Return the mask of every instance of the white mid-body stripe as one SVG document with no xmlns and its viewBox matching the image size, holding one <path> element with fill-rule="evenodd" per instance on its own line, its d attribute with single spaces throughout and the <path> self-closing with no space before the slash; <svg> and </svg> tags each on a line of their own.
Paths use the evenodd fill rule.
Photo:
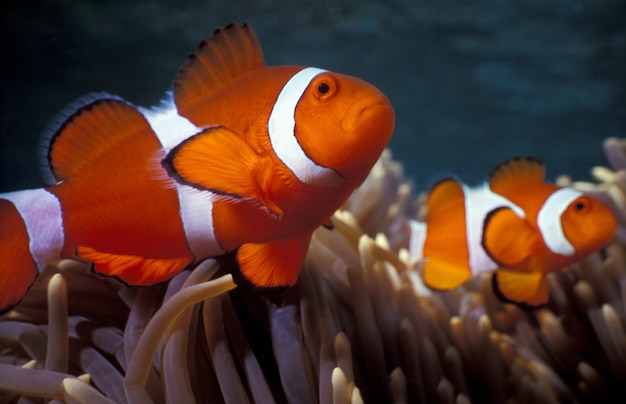
<svg viewBox="0 0 626 404">
<path fill-rule="evenodd" d="M 466 220 L 467 246 L 469 254 L 469 264 L 473 274 L 485 271 L 489 271 L 497 269 L 498 265 L 488 255 L 482 245 L 482 240 L 485 222 L 488 213 L 499 207 L 504 207 L 512 209 L 520 218 L 525 218 L 525 212 L 521 208 L 502 196 L 491 191 L 487 183 L 482 186 L 474 188 L 470 188 L 464 185 Z"/>
<path fill-rule="evenodd" d="M 566 256 L 570 256 L 574 255 L 576 251 L 574 247 L 567 239 L 563 231 L 561 221 L 561 217 L 563 213 L 573 201 L 583 195 L 581 192 L 568 188 L 561 188 L 550 195 L 544 203 L 539 212 L 537 218 L 537 223 L 545 244 L 554 253 Z"/>
<path fill-rule="evenodd" d="M 220 254 L 224 252 L 220 247 L 216 239 L 213 226 L 212 215 L 213 202 L 215 195 L 208 191 L 201 191 L 190 186 L 181 184 L 172 180 L 175 185 L 180 205 L 180 215 L 186 235 L 188 246 L 197 259 L 201 259 Z M 140 110 L 151 126 L 166 153 L 184 140 L 200 132 L 201 128 L 197 127 L 186 118 L 178 114 L 177 110 L 170 96 L 159 106 L 150 110 L 142 108 Z M 159 165 L 160 170 L 160 161 L 154 163 Z"/>
<path fill-rule="evenodd" d="M 43 270 L 49 262 L 60 258 L 60 254 L 64 243 L 64 234 L 61 205 L 56 196 L 43 189 L 29 190 L 0 194 L 0 198 L 12 202 L 24 220 L 30 240 L 29 248 L 39 270 Z"/>
<path fill-rule="evenodd" d="M 326 72 L 326 70 L 310 67 L 304 69 L 297 73 L 285 84 L 276 101 L 268 121 L 268 131 L 272 147 L 277 156 L 294 175 L 303 183 L 314 185 L 329 186 L 337 184 L 344 179 L 334 170 L 320 166 L 309 158 L 299 144 L 295 134 L 296 127 L 295 116 L 295 110 L 300 99 L 312 80 L 320 73 Z"/>
</svg>

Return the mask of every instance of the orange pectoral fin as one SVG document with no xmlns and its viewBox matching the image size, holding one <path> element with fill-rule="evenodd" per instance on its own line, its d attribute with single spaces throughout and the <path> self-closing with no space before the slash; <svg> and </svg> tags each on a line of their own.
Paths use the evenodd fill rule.
<svg viewBox="0 0 626 404">
<path fill-rule="evenodd" d="M 94 263 L 94 271 L 104 275 L 117 277 L 128 285 L 135 286 L 146 286 L 158 283 L 168 279 L 180 272 L 192 263 L 193 258 L 189 257 L 173 258 L 147 258 L 139 256 L 129 255 L 120 255 L 101 252 L 88 247 L 77 247 L 77 254 L 78 256 Z"/>
<path fill-rule="evenodd" d="M 258 180 L 259 171 L 269 169 L 260 164 L 260 158 L 245 140 L 229 129 L 224 127 L 211 127 L 187 139 L 171 150 L 163 161 L 163 165 L 173 177 L 188 185 L 238 199 L 245 198 L 256 200 L 271 213 L 277 216 L 282 215 L 283 211 L 271 200 L 265 197 L 264 192 Z"/>
<path fill-rule="evenodd" d="M 240 268 L 241 273 L 251 282 L 256 286 L 261 287 L 272 287 L 293 285 L 297 280 L 299 272 L 305 258 L 311 238 L 311 234 L 294 238 L 278 240 L 267 243 L 259 244 L 248 243 L 241 246 L 238 251 L 237 258 Z"/>
<path fill-rule="evenodd" d="M 11 202 L 0 200 L 0 281 L 0 314 L 7 312 L 20 302 L 34 282 L 39 272 L 29 249 L 29 236 L 25 225 L 20 215 Z"/>
<path fill-rule="evenodd" d="M 483 247 L 488 255 L 498 264 L 504 267 L 518 267 L 526 262 L 532 253 L 532 246 L 535 241 L 537 234 L 525 219 L 521 218 L 512 210 L 508 208 L 502 207 L 490 212 L 484 222 L 484 226 L 482 242 Z"/>
<path fill-rule="evenodd" d="M 422 273 L 422 277 L 425 285 L 433 289 L 440 290 L 450 290 L 459 286 L 468 281 L 471 277 L 471 270 L 467 267 L 463 267 L 434 259 L 429 258 L 425 258 Z"/>
<path fill-rule="evenodd" d="M 547 303 L 549 295 L 549 290 L 546 275 L 540 272 L 527 272 L 503 269 L 499 269 L 494 274 L 492 280 L 492 284 L 495 294 L 503 301 L 515 304 L 524 309 L 535 309 L 539 308 Z"/>
</svg>

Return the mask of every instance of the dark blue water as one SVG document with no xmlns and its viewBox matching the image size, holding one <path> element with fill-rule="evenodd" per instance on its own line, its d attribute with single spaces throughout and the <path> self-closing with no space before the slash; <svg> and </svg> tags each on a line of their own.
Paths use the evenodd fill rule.
<svg viewBox="0 0 626 404">
<path fill-rule="evenodd" d="M 377 85 L 389 96 L 397 111 L 397 127 L 390 147 L 420 190 L 441 171 L 454 172 L 469 182 L 480 181 L 498 163 L 515 155 L 532 155 L 546 161 L 550 179 L 565 172 L 577 179 L 589 179 L 590 167 L 605 163 L 600 144 L 606 136 L 626 136 L 626 0 L 465 0 L 317 1 L 158 1 L 39 1 L 9 0 L 2 3 L 0 120 L 0 191 L 40 186 L 36 149 L 40 134 L 57 111 L 80 95 L 95 91 L 109 91 L 144 107 L 157 103 L 181 64 L 204 36 L 230 21 L 251 22 L 262 43 L 267 64 L 298 64 L 322 67 L 361 77 Z"/>
</svg>

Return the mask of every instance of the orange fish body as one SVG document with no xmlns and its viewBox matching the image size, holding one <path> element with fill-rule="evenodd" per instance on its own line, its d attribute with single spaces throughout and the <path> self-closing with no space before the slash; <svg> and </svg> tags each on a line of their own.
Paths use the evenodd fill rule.
<svg viewBox="0 0 626 404">
<path fill-rule="evenodd" d="M 427 223 L 412 222 L 411 252 L 424 260 L 422 274 L 424 283 L 433 289 L 446 290 L 456 288 L 478 273 L 495 270 L 492 281 L 496 294 L 502 299 L 526 308 L 543 306 L 548 300 L 547 274 L 579 260 L 608 244 L 616 232 L 617 222 L 611 210 L 598 200 L 573 189 L 548 184 L 544 180 L 544 165 L 532 158 L 517 158 L 503 163 L 492 172 L 487 183 L 480 187 L 470 188 L 453 179 L 447 179 L 434 186 L 429 195 Z"/>
<path fill-rule="evenodd" d="M 77 257 L 93 262 L 94 272 L 114 276 L 131 285 L 148 285 L 163 281 L 200 260 L 236 250 L 241 273 L 254 285 L 269 287 L 295 284 L 313 231 L 322 224 L 330 225 L 330 217 L 367 175 L 391 137 L 395 116 L 387 98 L 371 85 L 355 78 L 319 69 L 294 66 L 265 67 L 259 42 L 249 26 L 230 25 L 206 38 L 175 78 L 173 91 L 160 106 L 146 110 L 109 94 L 95 94 L 82 98 L 60 114 L 47 134 L 48 146 L 43 156 L 45 175 L 51 187 L 0 194 L 0 256 L 4 259 L 0 266 L 0 312 L 16 306 L 46 263 L 64 257 Z"/>
</svg>

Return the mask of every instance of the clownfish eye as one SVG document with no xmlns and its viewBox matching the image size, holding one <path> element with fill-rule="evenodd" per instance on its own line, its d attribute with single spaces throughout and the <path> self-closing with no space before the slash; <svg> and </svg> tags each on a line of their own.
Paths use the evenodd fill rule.
<svg viewBox="0 0 626 404">
<path fill-rule="evenodd" d="M 586 197 L 582 197 L 576 200 L 575 200 L 573 204 L 572 203 L 573 210 L 577 213 L 583 213 L 587 211 L 589 209 L 590 205 L 590 201 Z"/>
<path fill-rule="evenodd" d="M 318 88 L 317 89 L 318 93 L 323 95 L 329 92 L 330 91 L 330 87 L 327 82 L 322 82 L 318 84 Z"/>
<path fill-rule="evenodd" d="M 322 101 L 326 101 L 334 97 L 337 92 L 338 86 L 336 80 L 331 76 L 326 74 L 318 77 L 311 85 L 314 95 L 318 100 Z"/>
</svg>

